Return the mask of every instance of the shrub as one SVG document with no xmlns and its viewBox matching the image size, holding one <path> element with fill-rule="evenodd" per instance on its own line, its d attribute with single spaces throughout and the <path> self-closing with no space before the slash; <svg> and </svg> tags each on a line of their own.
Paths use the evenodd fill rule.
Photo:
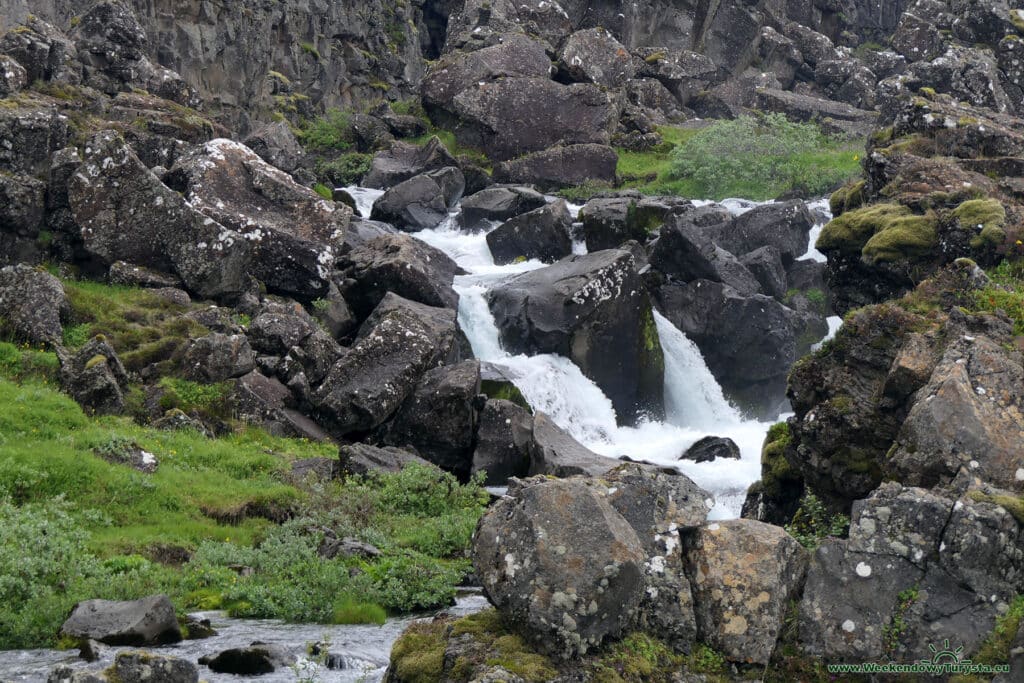
<svg viewBox="0 0 1024 683">
<path fill-rule="evenodd" d="M 792 522 L 784 528 L 807 549 L 814 549 L 827 537 L 841 537 L 848 532 L 850 520 L 846 515 L 839 513 L 831 514 L 819 498 L 808 490 L 801 501 L 800 507 L 794 515 Z"/>
<path fill-rule="evenodd" d="M 333 192 L 331 188 L 321 183 L 316 183 L 313 188 L 313 189 L 318 195 L 327 200 L 333 200 Z"/>
<path fill-rule="evenodd" d="M 330 161 L 322 161 L 317 164 L 316 172 L 318 177 L 334 186 L 350 185 L 359 183 L 364 175 L 370 170 L 372 155 L 355 152 L 351 152 L 340 156 Z"/>
<path fill-rule="evenodd" d="M 835 185 L 856 175 L 859 169 L 858 156 L 849 143 L 826 136 L 815 124 L 790 122 L 784 115 L 772 113 L 762 117 L 744 116 L 732 121 L 719 121 L 703 129 L 673 151 L 671 173 L 676 178 L 692 180 L 703 196 L 714 197 L 726 196 L 729 190 L 739 190 L 746 196 L 757 199 L 770 198 L 791 190 L 799 190 L 811 194 L 822 194 Z"/>
<path fill-rule="evenodd" d="M 349 112 L 338 109 L 330 109 L 323 116 L 308 123 L 300 132 L 300 139 L 310 149 L 323 151 L 330 150 L 345 150 L 349 149 L 353 141 L 352 137 L 351 116 Z"/>
</svg>

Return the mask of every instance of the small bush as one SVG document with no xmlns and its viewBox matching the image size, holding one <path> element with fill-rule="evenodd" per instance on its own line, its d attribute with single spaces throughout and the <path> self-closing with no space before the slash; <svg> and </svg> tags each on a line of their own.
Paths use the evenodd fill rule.
<svg viewBox="0 0 1024 683">
<path fill-rule="evenodd" d="M 321 183 L 316 183 L 313 188 L 316 193 L 323 198 L 327 200 L 333 200 L 333 192 L 331 188 Z"/>
<path fill-rule="evenodd" d="M 331 161 L 322 161 L 317 164 L 316 172 L 318 177 L 336 187 L 358 184 L 362 178 L 370 169 L 372 159 L 372 155 L 355 152 L 340 155 Z"/>
<path fill-rule="evenodd" d="M 817 496 L 808 490 L 801 501 L 800 507 L 795 514 L 791 523 L 785 527 L 787 532 L 805 547 L 809 549 L 814 549 L 827 537 L 842 537 L 848 532 L 850 520 L 845 514 L 831 514 Z"/>
<path fill-rule="evenodd" d="M 323 151 L 332 150 L 348 150 L 353 142 L 353 137 L 350 112 L 338 109 L 330 109 L 323 116 L 308 123 L 300 132 L 300 140 L 310 149 Z"/>
<path fill-rule="evenodd" d="M 823 194 L 835 185 L 857 175 L 859 156 L 850 143 L 827 136 L 815 124 L 790 122 L 784 115 L 772 113 L 762 117 L 744 116 L 732 121 L 719 121 L 705 128 L 679 146 L 672 154 L 671 173 L 675 178 L 692 180 L 702 196 L 719 198 L 732 193 L 756 199 L 772 198 L 790 190 L 796 190 L 815 195 Z"/>
</svg>

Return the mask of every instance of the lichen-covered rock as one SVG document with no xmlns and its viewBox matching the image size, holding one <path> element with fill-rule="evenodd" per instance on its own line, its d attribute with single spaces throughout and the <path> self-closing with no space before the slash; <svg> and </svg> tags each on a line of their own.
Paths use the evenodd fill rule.
<svg viewBox="0 0 1024 683">
<path fill-rule="evenodd" d="M 635 270 L 635 262 L 629 251 L 607 250 L 583 256 L 571 256 L 547 267 L 510 278 L 486 295 L 504 344 L 513 352 L 556 353 L 571 358 L 608 396 L 621 419 L 633 421 L 644 415 L 663 414 L 663 356 L 646 292 Z"/>
<path fill-rule="evenodd" d="M 0 267 L 0 316 L 16 337 L 32 344 L 58 345 L 62 343 L 62 323 L 71 317 L 71 308 L 62 284 L 57 278 L 44 271 L 23 265 Z"/>
<path fill-rule="evenodd" d="M 74 45 L 60 30 L 36 16 L 30 16 L 15 30 L 8 30 L 0 39 L 0 52 L 16 60 L 24 68 L 26 84 L 30 84 L 36 81 L 49 81 L 54 80 L 72 85 L 80 83 L 82 66 L 78 59 L 77 50 Z"/>
<path fill-rule="evenodd" d="M 164 180 L 169 185 L 184 192 L 190 206 L 226 228 L 235 231 L 251 244 L 253 253 L 252 275 L 266 284 L 268 290 L 305 299 L 317 298 L 326 292 L 330 273 L 343 242 L 352 212 L 346 205 L 325 200 L 310 189 L 300 186 L 286 173 L 270 165 L 244 145 L 220 138 L 196 147 L 177 161 Z"/>
<path fill-rule="evenodd" d="M 572 81 L 590 83 L 611 88 L 619 87 L 636 75 L 636 67 L 632 55 L 616 38 L 603 28 L 593 28 L 575 32 L 566 38 L 559 55 L 559 67 Z"/>
<path fill-rule="evenodd" d="M 552 480 L 540 477 L 526 480 L 514 480 L 508 494 L 491 507 L 479 523 L 474 539 L 474 566 L 488 596 L 509 622 L 524 633 L 537 648 L 566 659 L 585 652 L 629 628 L 643 597 L 646 553 L 634 529 L 612 506 L 605 496 L 582 479 Z"/>
<path fill-rule="evenodd" d="M 339 268 L 352 285 L 344 288 L 343 295 L 357 317 L 362 319 L 369 315 L 388 292 L 426 305 L 457 309 L 459 296 L 452 288 L 455 275 L 462 272 L 456 263 L 444 252 L 408 235 L 388 234 L 370 240 L 354 248 L 339 261 Z"/>
<path fill-rule="evenodd" d="M 50 166 L 51 154 L 67 146 L 69 119 L 57 111 L 54 107 L 13 100 L 10 107 L 0 107 L 0 140 L 4 140 L 6 144 L 0 144 L 0 169 L 11 172 L 44 177 Z"/>
<path fill-rule="evenodd" d="M 109 645 L 122 645 L 135 646 L 160 645 L 178 642 L 182 639 L 174 608 L 168 597 L 164 595 L 155 595 L 131 601 L 87 600 L 76 604 L 70 615 L 61 627 L 60 634 L 72 638 L 90 638 Z"/>
<path fill-rule="evenodd" d="M 537 412 L 533 419 L 532 440 L 529 445 L 530 460 L 529 475 L 541 474 L 558 477 L 567 477 L 577 475 L 600 476 L 619 463 L 615 460 L 596 454 L 578 442 L 573 436 L 553 422 L 545 413 Z"/>
<path fill-rule="evenodd" d="M 431 466 L 428 462 L 410 451 L 392 447 L 379 448 L 367 444 L 356 443 L 339 446 L 339 462 L 341 471 L 346 474 L 367 475 L 379 472 L 395 473 L 400 471 L 410 464 L 416 464 L 424 466 Z"/>
<path fill-rule="evenodd" d="M 196 210 L 177 193 L 166 186 L 147 169 L 119 135 L 112 131 L 103 131 L 91 137 L 86 146 L 83 164 L 73 177 L 69 187 L 69 202 L 75 219 L 81 229 L 85 250 L 108 264 L 121 260 L 177 274 L 189 289 L 203 297 L 233 299 L 247 289 L 252 260 L 252 250 L 248 241 L 240 234 L 223 226 Z"/>
<path fill-rule="evenodd" d="M 415 389 L 403 405 L 387 428 L 385 443 L 397 446 L 410 446 L 424 458 L 444 469 L 463 477 L 469 474 L 472 465 L 474 436 L 477 422 L 477 410 L 474 404 L 480 390 L 480 363 L 476 360 L 468 360 L 453 365 L 430 369 L 423 375 Z"/>
<path fill-rule="evenodd" d="M 204 382 L 213 383 L 244 375 L 255 369 L 255 355 L 245 335 L 228 335 L 213 333 L 207 336 L 194 340 L 189 346 L 182 360 L 183 373 L 189 378 Z"/>
<path fill-rule="evenodd" d="M 520 259 L 537 259 L 549 264 L 570 255 L 572 251 L 572 241 L 570 232 L 573 222 L 565 201 L 558 199 L 540 208 L 514 217 L 486 235 L 486 239 L 488 247 L 496 264 L 508 264 Z"/>
<path fill-rule="evenodd" d="M 511 477 L 522 477 L 528 475 L 531 459 L 530 448 L 533 441 L 533 416 L 525 409 L 511 401 L 500 399 L 489 399 L 480 412 L 471 468 L 471 474 L 486 471 L 486 485 L 504 486 Z"/>
<path fill-rule="evenodd" d="M 111 678 L 121 683 L 198 683 L 199 677 L 198 667 L 190 661 L 179 658 L 152 654 L 148 652 L 124 652 L 118 654 L 114 662 Z"/>
<path fill-rule="evenodd" d="M 257 315 L 251 322 L 247 330 L 248 339 L 255 351 L 275 355 L 284 355 L 292 348 L 300 344 L 315 331 L 316 326 L 311 317 L 298 307 L 292 308 L 281 305 L 269 306 Z"/>
<path fill-rule="evenodd" d="M 17 92 L 25 87 L 28 83 L 26 70 L 16 61 L 11 57 L 4 54 L 0 54 L 0 97 L 5 97 Z"/>
<path fill-rule="evenodd" d="M 363 325 L 355 343 L 346 355 L 338 361 L 311 397 L 316 411 L 337 434 L 342 435 L 354 432 L 364 432 L 379 426 L 391 416 L 412 393 L 424 372 L 432 367 L 461 360 L 468 356 L 467 344 L 457 325 L 455 311 L 416 303 L 388 293 Z"/>
<path fill-rule="evenodd" d="M 730 660 L 764 665 L 768 663 L 782 628 L 790 598 L 798 594 L 807 566 L 807 553 L 801 545 L 781 528 L 755 521 L 740 519 L 706 524 L 688 537 L 685 561 L 692 588 L 698 637 L 720 651 Z"/>
<path fill-rule="evenodd" d="M 800 639 L 807 653 L 839 661 L 885 657 L 909 661 L 932 657 L 927 644 L 949 639 L 964 647 L 964 658 L 972 655 L 991 630 L 997 615 L 1021 589 L 1022 539 L 1018 520 L 978 491 L 963 497 L 904 487 L 891 481 L 854 506 L 849 540 L 828 540 L 813 556 L 800 609 Z"/>
<path fill-rule="evenodd" d="M 458 167 L 458 162 L 435 135 L 422 146 L 400 141 L 393 144 L 389 149 L 376 153 L 372 159 L 370 169 L 362 180 L 362 184 L 369 188 L 387 189 L 422 173 L 447 167 Z"/>
<path fill-rule="evenodd" d="M 265 124 L 253 132 L 245 139 L 244 144 L 268 163 L 286 172 L 291 172 L 296 170 L 306 154 L 286 121 L 280 121 L 272 123 Z"/>
</svg>

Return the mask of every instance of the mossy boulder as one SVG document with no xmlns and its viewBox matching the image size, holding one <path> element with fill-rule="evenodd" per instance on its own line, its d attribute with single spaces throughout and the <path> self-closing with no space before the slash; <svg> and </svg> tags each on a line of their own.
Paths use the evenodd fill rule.
<svg viewBox="0 0 1024 683">
<path fill-rule="evenodd" d="M 938 241 L 937 228 L 938 222 L 934 214 L 922 216 L 906 216 L 892 219 L 869 239 L 862 249 L 862 257 L 872 264 L 897 261 L 904 259 L 913 259 L 926 256 L 937 246 Z"/>
<path fill-rule="evenodd" d="M 976 250 L 993 249 L 1000 246 L 1006 238 L 1005 228 L 1006 220 L 1006 211 L 1001 202 L 993 198 L 968 200 L 962 203 L 950 214 L 956 221 L 961 229 L 973 232 L 970 243 L 971 248 Z"/>
<path fill-rule="evenodd" d="M 912 215 L 910 209 L 899 204 L 881 203 L 844 213 L 831 221 L 825 226 L 816 243 L 816 248 L 823 252 L 858 253 L 873 235 L 889 226 L 894 220 Z"/>
<path fill-rule="evenodd" d="M 830 210 L 835 218 L 848 211 L 854 210 L 862 206 L 867 201 L 866 185 L 866 181 L 860 180 L 855 182 L 845 185 L 830 196 L 829 202 Z"/>
</svg>

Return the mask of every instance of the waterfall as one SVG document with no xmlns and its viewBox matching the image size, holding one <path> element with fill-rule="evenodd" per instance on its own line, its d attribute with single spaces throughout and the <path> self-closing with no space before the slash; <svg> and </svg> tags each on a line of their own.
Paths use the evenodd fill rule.
<svg viewBox="0 0 1024 683">
<path fill-rule="evenodd" d="M 485 299 L 486 292 L 511 275 L 541 268 L 546 265 L 536 260 L 502 266 L 495 265 L 486 243 L 486 231 L 462 232 L 455 221 L 456 211 L 442 225 L 413 235 L 446 253 L 469 274 L 455 277 L 454 288 L 460 296 L 458 320 L 477 357 L 498 367 L 517 387 L 534 408 L 549 415 L 553 421 L 594 452 L 613 457 L 624 455 L 679 469 L 716 497 L 712 518 L 730 518 L 738 516 L 748 485 L 760 478 L 760 449 L 770 423 L 744 419 L 738 410 L 728 402 L 696 345 L 659 312 L 653 314 L 665 358 L 665 421 L 647 421 L 632 427 L 619 426 L 610 399 L 568 359 L 554 354 L 511 354 L 501 346 L 499 330 Z M 730 437 L 742 451 L 740 460 L 719 459 L 708 464 L 677 460 L 696 440 L 709 435 Z M 737 215 L 756 205 L 744 200 L 730 200 L 726 206 Z M 576 244 L 573 252 L 586 253 L 585 245 Z M 365 195 L 357 195 L 357 201 L 370 198 Z"/>
</svg>

